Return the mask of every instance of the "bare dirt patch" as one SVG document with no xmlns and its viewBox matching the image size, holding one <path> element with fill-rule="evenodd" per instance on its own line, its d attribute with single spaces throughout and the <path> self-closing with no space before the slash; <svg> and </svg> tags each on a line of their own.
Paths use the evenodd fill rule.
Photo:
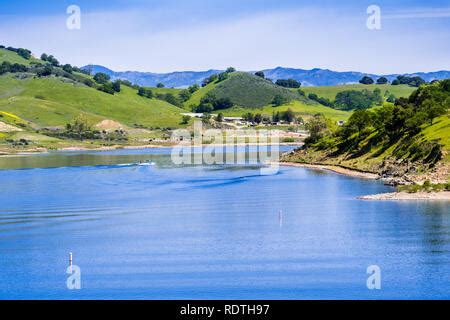
<svg viewBox="0 0 450 320">
<path fill-rule="evenodd" d="M 0 121 L 0 132 L 16 132 L 23 131 L 23 130 L 17 127 L 4 123 Z"/>
</svg>

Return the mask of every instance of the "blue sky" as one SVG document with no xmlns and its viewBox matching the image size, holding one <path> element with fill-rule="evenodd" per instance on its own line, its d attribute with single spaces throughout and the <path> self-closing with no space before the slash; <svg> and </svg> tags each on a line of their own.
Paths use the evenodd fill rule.
<svg viewBox="0 0 450 320">
<path fill-rule="evenodd" d="M 158 72 L 181 70 L 223 69 L 231 65 L 241 70 L 256 70 L 280 66 L 309 69 L 318 67 L 341 71 L 358 71 L 376 73 L 400 73 L 450 69 L 450 1 L 415 1 L 411 0 L 383 1 L 362 1 L 240 0 L 186 0 L 182 1 L 128 0 L 91 1 L 83 0 L 62 1 L 46 0 L 10 1 L 0 0 L 0 42 L 5 45 L 30 48 L 37 56 L 44 52 L 54 54 L 60 61 L 82 66 L 90 63 L 101 64 L 116 70 L 132 70 Z M 68 30 L 66 26 L 66 8 L 73 3 L 81 8 L 81 30 Z M 381 8 L 381 30 L 370 30 L 366 28 L 367 7 L 374 4 Z"/>
</svg>

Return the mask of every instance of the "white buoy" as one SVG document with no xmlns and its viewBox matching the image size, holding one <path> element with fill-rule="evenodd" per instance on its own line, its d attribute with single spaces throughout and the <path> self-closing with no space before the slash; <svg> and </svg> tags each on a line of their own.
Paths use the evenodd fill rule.
<svg viewBox="0 0 450 320">
<path fill-rule="evenodd" d="M 71 251 L 69 254 L 69 266 L 72 266 L 73 264 L 73 255 Z"/>
</svg>

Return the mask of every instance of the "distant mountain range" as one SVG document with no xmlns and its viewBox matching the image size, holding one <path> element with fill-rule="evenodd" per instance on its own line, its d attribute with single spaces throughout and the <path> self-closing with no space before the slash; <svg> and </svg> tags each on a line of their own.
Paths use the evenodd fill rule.
<svg viewBox="0 0 450 320">
<path fill-rule="evenodd" d="M 329 86 L 356 83 L 364 76 L 369 76 L 376 79 L 382 76 L 386 77 L 389 81 L 393 81 L 399 74 L 379 75 L 357 72 L 339 72 L 326 69 L 320 69 L 316 68 L 311 70 L 278 67 L 276 68 L 263 70 L 266 77 L 273 80 L 284 79 L 294 79 L 301 82 L 303 86 Z M 184 71 L 168 73 L 158 73 L 131 71 L 117 72 L 100 65 L 89 65 L 82 68 L 90 70 L 92 74 L 102 72 L 110 75 L 112 79 L 123 79 L 142 86 L 155 86 L 159 83 L 163 83 L 167 87 L 183 88 L 196 83 L 200 84 L 206 77 L 223 71 L 219 70 L 197 71 Z M 403 74 L 409 76 L 419 76 L 428 82 L 434 80 L 450 78 L 450 71 L 438 71 L 434 72 L 421 72 L 409 74 Z"/>
</svg>

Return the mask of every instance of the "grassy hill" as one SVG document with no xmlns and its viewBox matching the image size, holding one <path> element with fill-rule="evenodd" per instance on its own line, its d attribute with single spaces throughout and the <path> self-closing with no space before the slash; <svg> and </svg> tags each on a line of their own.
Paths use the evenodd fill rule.
<svg viewBox="0 0 450 320">
<path fill-rule="evenodd" d="M 388 84 L 383 85 L 379 85 L 373 84 L 374 85 L 353 84 L 350 85 L 331 86 L 311 87 L 302 87 L 302 90 L 307 94 L 314 93 L 321 97 L 329 99 L 333 101 L 338 93 L 344 91 L 350 90 L 354 90 L 361 91 L 365 89 L 372 91 L 379 87 L 383 96 L 387 90 L 397 98 L 404 97 L 408 97 L 416 88 L 405 85 L 396 85 L 396 86 Z"/>
<path fill-rule="evenodd" d="M 32 57 L 28 60 L 20 56 L 16 53 L 12 51 L 0 48 L 0 63 L 4 62 L 2 61 L 7 61 L 11 63 L 16 63 L 25 65 L 29 66 L 31 62 L 38 62 L 39 60 Z"/>
<path fill-rule="evenodd" d="M 47 129 L 64 129 L 66 125 L 81 115 L 93 126 L 104 120 L 111 120 L 122 125 L 127 129 L 130 139 L 141 138 L 159 137 L 165 129 L 180 127 L 181 114 L 184 110 L 162 100 L 145 98 L 138 95 L 137 90 L 123 85 L 120 92 L 113 94 L 106 93 L 84 84 L 82 80 L 93 77 L 82 74 L 74 73 L 74 78 L 82 81 L 54 75 L 39 77 L 34 73 L 26 72 L 0 74 L 0 146 L 8 146 L 7 142 L 22 139 L 28 140 L 36 146 L 67 145 L 68 141 L 42 134 Z M 34 58 L 27 60 L 21 57 L 17 53 L 0 48 L 0 64 L 5 61 L 30 66 L 32 61 L 46 63 Z M 173 92 L 173 89 L 154 89 L 159 93 Z"/>
<path fill-rule="evenodd" d="M 134 89 L 122 85 L 122 91 L 113 95 L 102 92 L 77 83 L 73 83 L 61 78 L 52 77 L 39 79 L 32 77 L 20 80 L 11 75 L 0 76 L 0 110 L 13 114 L 26 121 L 34 128 L 39 128 L 47 126 L 63 126 L 81 113 L 85 114 L 88 118 L 95 122 L 105 119 L 112 119 L 129 126 L 137 124 L 147 127 L 178 127 L 180 120 L 180 114 L 182 110 L 161 100 L 143 98 L 137 95 Z"/>
<path fill-rule="evenodd" d="M 279 95 L 290 101 L 297 99 L 302 101 L 305 103 L 314 103 L 306 98 L 301 96 L 296 92 L 276 85 L 269 81 L 245 72 L 233 72 L 226 80 L 209 84 L 193 94 L 193 95 L 189 100 L 185 102 L 185 106 L 198 105 L 202 97 L 208 93 L 212 93 L 218 98 L 228 98 L 237 106 L 245 108 L 260 108 L 271 104 L 275 96 Z"/>
<path fill-rule="evenodd" d="M 285 161 L 335 165 L 376 173 L 389 177 L 398 183 L 424 182 L 426 179 L 436 183 L 446 183 L 450 177 L 450 80 L 444 80 L 430 85 L 422 86 L 407 99 L 397 100 L 396 105 L 387 104 L 382 107 L 354 112 L 345 125 L 337 129 L 318 125 L 321 119 L 314 119 L 315 123 L 309 128 L 322 128 L 312 132 L 305 148 L 285 157 Z"/>
</svg>

